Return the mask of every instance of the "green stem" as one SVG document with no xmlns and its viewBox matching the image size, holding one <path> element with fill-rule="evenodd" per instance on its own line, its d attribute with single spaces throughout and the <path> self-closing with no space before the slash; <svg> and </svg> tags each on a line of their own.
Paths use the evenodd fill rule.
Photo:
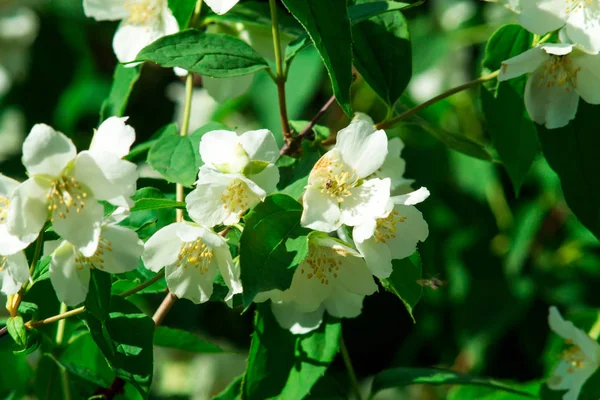
<svg viewBox="0 0 600 400">
<path fill-rule="evenodd" d="M 500 71 L 498 70 L 487 75 L 450 89 L 431 99 L 413 108 L 408 110 L 393 118 L 379 123 L 375 125 L 375 129 L 385 129 L 392 128 L 400 122 L 406 119 L 436 103 L 452 95 L 496 78 Z"/>
<path fill-rule="evenodd" d="M 600 310 L 597 314 L 597 318 L 594 324 L 590 330 L 589 333 L 589 335 L 592 339 L 597 340 L 600 335 Z"/>
<path fill-rule="evenodd" d="M 154 277 L 147 281 L 142 283 L 139 285 L 127 291 L 120 294 L 121 297 L 127 297 L 140 291 L 150 286 L 162 278 L 165 274 L 165 270 L 164 268 L 159 272 L 154 276 Z"/>
<path fill-rule="evenodd" d="M 191 112 L 193 89 L 193 73 L 189 71 L 186 77 L 185 92 L 185 96 L 184 111 L 180 135 L 185 136 L 188 134 Z M 183 202 L 185 197 L 183 185 L 180 184 L 176 184 L 176 200 L 179 202 Z M 176 222 L 183 222 L 184 209 L 176 209 Z"/>
<path fill-rule="evenodd" d="M 340 350 L 350 379 L 352 384 L 352 387 L 358 400 L 362 400 L 362 396 L 359 384 L 353 367 L 349 355 L 345 342 L 341 333 L 340 334 Z"/>
<path fill-rule="evenodd" d="M 60 366 L 61 381 L 63 389 L 64 397 L 66 400 L 70 400 L 71 398 L 68 373 L 64 367 Z M 58 322 L 56 336 L 55 340 L 57 347 L 61 346 L 63 342 L 66 323 L 66 319 L 63 319 Z M 63 314 L 67 312 L 67 306 L 65 303 L 61 303 L 59 314 Z"/>
<path fill-rule="evenodd" d="M 277 11 L 277 5 L 276 0 L 269 0 L 272 25 L 272 33 L 275 57 L 276 71 L 276 75 L 274 78 L 278 91 L 278 98 L 283 135 L 286 140 L 287 141 L 291 140 L 291 129 L 289 125 L 289 120 L 287 112 L 286 96 L 285 91 L 285 83 L 286 79 L 283 67 L 283 61 Z"/>
<path fill-rule="evenodd" d="M 33 276 L 33 274 L 35 267 L 41 256 L 44 239 L 44 231 L 42 230 L 39 235 L 36 241 L 33 258 L 30 267 L 30 275 Z"/>
</svg>

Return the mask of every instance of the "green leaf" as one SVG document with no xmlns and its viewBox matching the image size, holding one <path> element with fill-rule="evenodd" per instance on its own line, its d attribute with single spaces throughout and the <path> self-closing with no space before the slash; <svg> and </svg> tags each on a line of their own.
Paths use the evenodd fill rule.
<svg viewBox="0 0 600 400">
<path fill-rule="evenodd" d="M 237 4 L 233 9 L 222 15 L 211 15 L 208 19 L 220 22 L 224 22 L 229 24 L 236 23 L 242 23 L 245 27 L 252 26 L 266 30 L 270 33 L 272 28 L 270 9 L 269 2 L 245 1 Z M 279 13 L 278 16 L 279 27 L 281 32 L 286 33 L 292 36 L 296 36 L 300 35 L 304 32 L 302 28 L 292 16 L 286 13 Z"/>
<path fill-rule="evenodd" d="M 307 238 L 309 230 L 300 226 L 300 219 L 302 212 L 302 206 L 296 201 L 287 195 L 275 194 L 266 198 L 264 202 L 257 205 L 247 216 L 245 220 L 246 224 L 240 240 L 240 257 L 241 279 L 244 290 L 243 297 L 244 305 L 248 306 L 259 292 L 275 289 L 285 290 L 290 286 L 295 268 L 307 253 Z"/>
<path fill-rule="evenodd" d="M 600 106 L 594 106 L 580 100 L 576 118 L 563 128 L 551 129 L 538 125 L 538 138 L 541 144 L 543 152 L 551 168 L 558 174 L 567 203 L 582 224 L 592 232 L 595 236 L 600 238 L 600 186 L 597 182 L 597 178 L 600 173 L 600 158 L 596 152 L 600 147 L 600 135 L 596 133 L 597 119 L 600 112 Z"/>
<path fill-rule="evenodd" d="M 151 148 L 148 155 L 148 161 L 154 170 L 160 173 L 167 181 L 179 183 L 190 188 L 195 181 L 198 171 L 198 166 L 201 162 L 199 152 L 199 148 L 195 148 L 192 143 L 190 137 L 178 135 L 176 124 L 171 124 L 164 128 L 165 131 L 157 142 Z"/>
<path fill-rule="evenodd" d="M 224 351 L 214 344 L 207 342 L 199 338 L 195 335 L 189 332 L 182 330 L 160 326 L 156 328 L 154 338 L 154 345 L 164 347 L 182 350 L 199 353 L 221 353 Z"/>
<path fill-rule="evenodd" d="M 238 377 L 222 392 L 213 398 L 213 400 L 235 400 L 239 399 L 241 395 L 243 379 L 243 375 Z"/>
<path fill-rule="evenodd" d="M 19 305 L 18 309 L 18 313 L 21 314 L 28 315 L 32 318 L 30 319 L 33 320 L 37 319 L 38 311 L 39 313 L 39 308 L 37 304 L 29 302 L 22 301 Z"/>
<path fill-rule="evenodd" d="M 141 73 L 141 65 L 133 67 L 128 67 L 121 64 L 117 64 L 114 74 L 112 87 L 108 96 L 102 105 L 101 114 L 101 122 L 112 116 L 122 117 L 124 115 L 128 100 L 135 84 L 139 78 Z"/>
<path fill-rule="evenodd" d="M 244 168 L 242 173 L 246 176 L 257 174 L 263 171 L 270 163 L 265 161 L 255 160 L 251 160 Z"/>
<path fill-rule="evenodd" d="M 536 135 L 535 125 L 528 116 L 524 103 L 524 94 L 525 84 L 528 78 L 524 76 L 504 82 L 498 82 L 495 87 L 482 87 L 481 95 L 482 107 L 487 123 L 487 127 L 500 159 L 503 163 L 510 177 L 517 196 L 521 186 L 539 150 L 539 145 Z M 504 25 L 490 39 L 486 48 L 486 57 L 482 65 L 491 70 L 495 70 L 501 68 L 501 62 L 522 53 L 530 48 L 533 39 L 533 35 L 517 25 Z"/>
<path fill-rule="evenodd" d="M 383 371 L 375 376 L 372 385 L 372 395 L 380 391 L 380 390 L 414 384 L 422 384 L 445 385 L 449 384 L 462 385 L 472 385 L 483 386 L 515 394 L 520 394 L 525 397 L 533 398 L 532 394 L 514 389 L 502 383 L 486 378 L 472 377 L 447 370 L 430 368 L 407 368 L 401 367 Z"/>
<path fill-rule="evenodd" d="M 98 320 L 92 313 L 85 312 L 85 321 L 95 342 L 101 350 L 109 364 L 117 376 L 132 384 L 142 395 L 146 398 L 152 381 L 153 367 L 153 344 L 154 324 L 153 320 L 128 301 L 119 296 L 112 296 L 109 318 L 105 322 Z"/>
<path fill-rule="evenodd" d="M 223 34 L 209 34 L 194 30 L 186 30 L 178 33 L 160 38 L 140 51 L 136 61 L 152 61 L 164 67 L 177 67 L 206 76 L 216 78 L 225 78 L 245 75 L 268 68 L 267 61 L 242 40 Z"/>
<path fill-rule="evenodd" d="M 500 391 L 484 387 L 476 386 L 457 386 L 449 392 L 448 400 L 523 400 L 523 395 L 508 392 Z M 518 390 L 526 392 L 532 395 L 536 395 L 540 389 L 541 383 L 536 381 L 523 384 L 510 385 L 518 389 Z M 560 397 L 562 400 L 562 395 Z"/>
<path fill-rule="evenodd" d="M 32 276 L 32 280 L 34 284 L 40 281 L 42 281 L 50 278 L 49 272 L 49 268 L 51 257 L 49 256 L 45 256 L 40 259 L 37 264 L 35 268 Z"/>
<path fill-rule="evenodd" d="M 388 106 L 392 107 L 404 91 L 407 86 L 412 74 L 412 55 L 410 37 L 407 21 L 400 12 L 393 12 L 374 16 L 369 19 L 357 24 L 352 28 L 354 64 L 371 88 L 379 95 Z M 380 2 L 371 3 L 366 0 L 361 0 L 361 4 L 349 8 L 349 12 L 359 6 L 363 9 L 367 7 L 376 7 Z M 407 3 L 396 3 L 401 4 L 406 8 Z"/>
<path fill-rule="evenodd" d="M 150 210 L 167 209 L 174 208 L 185 209 L 186 203 L 168 199 L 160 198 L 143 198 L 136 201 L 134 207 L 131 208 L 131 212 L 146 211 Z"/>
<path fill-rule="evenodd" d="M 350 20 L 347 11 L 347 0 L 282 0 L 284 4 L 305 29 L 315 45 L 328 71 L 336 98 L 341 107 L 348 116 L 353 115 L 350 99 L 350 87 L 352 83 L 352 46 Z"/>
<path fill-rule="evenodd" d="M 197 0 L 168 0 L 168 8 L 172 11 L 173 15 L 177 21 L 180 29 L 183 30 L 187 28 L 188 24 L 196 6 Z"/>
<path fill-rule="evenodd" d="M 108 387 L 112 382 L 114 375 L 102 353 L 89 333 L 85 333 L 77 336 L 74 340 L 70 340 L 68 346 L 66 346 L 63 353 L 59 356 L 57 360 L 61 366 L 65 368 L 70 374 L 77 376 L 101 387 Z"/>
<path fill-rule="evenodd" d="M 309 36 L 305 33 L 300 36 L 288 44 L 285 50 L 284 58 L 286 63 L 290 63 L 297 54 L 301 51 L 307 48 L 313 44 Z"/>
<path fill-rule="evenodd" d="M 330 317 L 326 316 L 322 324 L 317 330 L 305 335 L 295 335 L 280 327 L 270 310 L 270 304 L 260 304 L 255 319 L 255 330 L 253 334 L 248 359 L 248 366 L 243 382 L 243 398 L 248 400 L 273 398 L 293 400 L 305 398 L 311 388 L 324 374 L 328 366 L 334 360 L 339 348 L 339 340 L 341 333 L 341 326 L 339 322 L 333 322 Z"/>
<path fill-rule="evenodd" d="M 27 347 L 27 332 L 22 316 L 15 316 L 7 319 L 6 326 L 8 332 L 15 342 L 19 347 Z"/>
<path fill-rule="evenodd" d="M 411 256 L 404 259 L 392 261 L 393 271 L 389 278 L 380 280 L 384 288 L 398 296 L 405 306 L 412 319 L 414 321 L 413 309 L 419 301 L 422 295 L 422 287 L 417 282 L 422 276 L 422 267 L 420 255 L 417 251 Z"/>
<path fill-rule="evenodd" d="M 107 319 L 110 306 L 112 278 L 108 273 L 100 271 L 94 268 L 91 272 L 89 291 L 86 297 L 84 304 L 87 312 L 89 312 L 101 321 L 105 321 Z"/>
<path fill-rule="evenodd" d="M 0 373 L 0 398 L 5 398 L 10 393 L 23 392 L 21 396 L 15 396 L 14 399 L 21 399 L 25 398 L 25 391 L 29 386 L 30 382 L 29 382 L 33 375 L 33 371 L 28 362 L 28 359 L 22 354 L 14 354 L 10 351 L 0 349 L 0 365 L 11 367 L 2 368 L 2 373 Z M 2 340 L 8 340 L 7 338 Z"/>
<path fill-rule="evenodd" d="M 392 11 L 401 10 L 421 5 L 424 1 L 418 1 L 413 3 L 409 3 L 392 1 L 370 1 L 348 6 L 348 13 L 352 24 L 354 25 L 378 15 Z"/>
</svg>

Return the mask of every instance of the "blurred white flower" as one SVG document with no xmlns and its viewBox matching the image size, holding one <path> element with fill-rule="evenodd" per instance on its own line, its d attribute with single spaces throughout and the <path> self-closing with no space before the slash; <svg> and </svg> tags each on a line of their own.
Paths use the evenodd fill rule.
<svg viewBox="0 0 600 400">
<path fill-rule="evenodd" d="M 547 382 L 548 387 L 553 390 L 567 390 L 563 397 L 563 400 L 577 400 L 582 387 L 587 380 L 598 368 L 600 364 L 600 345 L 581 330 L 577 328 L 570 322 L 564 320 L 556 307 L 552 306 L 549 310 L 549 315 L 548 320 L 550 328 L 557 334 L 563 338 L 568 348 L 563 351 L 561 355 L 562 359 L 554 371 L 552 376 Z"/>
<path fill-rule="evenodd" d="M 99 242 L 100 226 L 104 213 L 104 207 L 96 200 L 103 200 L 119 207 L 129 208 L 133 203 L 130 197 L 135 193 L 137 176 L 135 164 L 121 159 L 129 152 L 131 145 L 135 139 L 135 130 L 124 122 L 128 119 L 112 117 L 102 123 L 94 135 L 89 149 L 78 154 L 72 141 L 63 134 L 44 124 L 35 125 L 23 145 L 23 162 L 30 178 L 18 186 L 13 193 L 8 211 L 7 218 L 9 232 L 26 241 L 37 235 L 48 218 L 52 221 L 54 230 L 62 237 L 72 244 L 87 257 L 91 257 L 95 252 Z"/>
<path fill-rule="evenodd" d="M 13 107 L 9 107 L 4 110 L 0 116 L 0 143 L 3 143 L 0 147 L 0 163 L 6 160 L 15 154 L 20 153 L 25 136 L 25 117 L 21 111 Z"/>
<path fill-rule="evenodd" d="M 576 116 L 580 96 L 589 104 L 600 104 L 600 76 L 596 73 L 600 68 L 600 55 L 592 55 L 582 51 L 571 44 L 545 44 L 529 50 L 503 62 L 498 79 L 504 81 L 527 73 L 530 74 L 525 89 L 525 105 L 531 119 L 539 124 L 544 124 L 549 130 L 565 126 Z"/>
<path fill-rule="evenodd" d="M 189 124 L 189 131 L 192 132 L 210 122 L 219 105 L 208 93 L 206 89 L 202 88 L 194 88 L 192 95 L 191 110 Z M 167 87 L 166 92 L 166 96 L 175 103 L 174 121 L 181 127 L 184 115 L 185 93 L 185 86 L 178 82 L 174 82 Z"/>
<path fill-rule="evenodd" d="M 178 23 L 168 6 L 168 0 L 84 0 L 83 4 L 85 15 L 100 21 L 107 20 L 122 20 L 115 34 L 113 41 L 113 48 L 117 57 L 120 62 L 129 62 L 135 60 L 140 50 L 163 36 L 173 34 L 179 31 Z"/>
<path fill-rule="evenodd" d="M 169 290 L 178 297 L 188 299 L 197 304 L 207 302 L 213 293 L 213 282 L 218 270 L 230 290 L 225 300 L 229 302 L 234 294 L 241 293 L 242 289 L 239 277 L 239 269 L 235 268 L 227 242 L 220 236 L 211 230 L 196 224 L 185 222 L 171 224 L 159 230 L 146 242 L 142 257 L 145 267 L 153 271 L 157 272 L 166 267 L 166 279 Z"/>
</svg>

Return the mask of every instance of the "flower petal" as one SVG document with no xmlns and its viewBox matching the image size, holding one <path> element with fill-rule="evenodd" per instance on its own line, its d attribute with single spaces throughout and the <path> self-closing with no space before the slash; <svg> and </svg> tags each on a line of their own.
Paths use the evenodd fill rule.
<svg viewBox="0 0 600 400">
<path fill-rule="evenodd" d="M 351 166 L 359 177 L 364 178 L 370 175 L 383 165 L 388 151 L 388 141 L 385 131 L 381 130 L 375 131 L 372 125 L 362 120 L 353 120 L 349 126 L 339 131 L 335 148 L 340 152 L 344 162 Z"/>
<path fill-rule="evenodd" d="M 146 24 L 131 24 L 125 21 L 120 24 L 113 39 L 113 48 L 118 60 L 123 63 L 136 60 L 138 54 L 143 48 L 152 43 L 161 37 L 167 35 L 163 28 L 162 17 L 161 19 L 150 21 Z"/>
<path fill-rule="evenodd" d="M 390 276 L 393 270 L 392 263 L 392 259 L 390 247 L 382 243 L 378 243 L 373 237 L 363 242 L 356 242 L 357 248 L 363 256 L 368 267 L 372 274 L 378 278 L 382 279 Z"/>
<path fill-rule="evenodd" d="M 351 195 L 345 198 L 340 205 L 341 213 L 340 219 L 343 224 L 350 226 L 358 225 L 369 219 L 380 216 L 385 214 L 387 204 L 390 197 L 390 178 L 383 179 L 375 178 L 367 181 L 361 185 L 350 190 Z"/>
<path fill-rule="evenodd" d="M 247 177 L 259 186 L 259 187 L 267 193 L 271 193 L 275 190 L 280 178 L 279 170 L 275 164 L 269 164 L 266 168 L 259 173 L 254 175 L 250 175 Z"/>
<path fill-rule="evenodd" d="M 17 181 L 13 179 L 2 174 L 0 174 L 0 199 L 3 197 L 9 199 L 12 195 L 13 193 L 20 183 L 20 182 Z"/>
<path fill-rule="evenodd" d="M 200 144 L 200 155 L 205 164 L 211 165 L 220 171 L 226 173 L 240 173 L 249 161 L 248 155 L 241 145 L 239 136 L 234 131 L 219 130 L 206 133 L 202 138 Z"/>
<path fill-rule="evenodd" d="M 305 334 L 319 328 L 322 322 L 325 308 L 322 306 L 315 311 L 308 313 L 298 312 L 292 303 L 278 302 L 272 302 L 271 307 L 272 312 L 280 326 L 284 329 L 289 330 L 294 334 L 300 335 Z"/>
<path fill-rule="evenodd" d="M 126 8 L 126 2 L 122 0 L 84 0 L 83 5 L 85 15 L 100 21 L 105 20 L 120 20 L 128 17 L 130 13 L 130 10 Z"/>
<path fill-rule="evenodd" d="M 14 235 L 24 242 L 32 242 L 38 235 L 44 224 L 48 218 L 48 204 L 45 197 L 48 192 L 49 188 L 43 186 L 32 177 L 21 184 L 16 188 L 10 201 L 7 216 L 7 225 L 9 233 Z"/>
<path fill-rule="evenodd" d="M 397 205 L 394 209 L 402 219 L 401 222 L 396 223 L 396 232 L 387 243 L 391 251 L 392 259 L 403 259 L 413 254 L 417 248 L 417 243 L 425 241 L 429 233 L 428 224 L 424 219 L 421 212 L 412 206 L 407 206 Z"/>
<path fill-rule="evenodd" d="M 67 166 L 76 155 L 76 149 L 72 141 L 63 134 L 44 124 L 35 124 L 23 144 L 23 154 L 22 161 L 27 170 L 30 175 L 37 175 L 58 176 Z"/>
<path fill-rule="evenodd" d="M 338 272 L 338 278 L 339 286 L 350 292 L 365 296 L 366 295 L 370 295 L 377 291 L 377 286 L 369 269 L 368 268 L 364 259 L 351 255 L 349 255 L 340 259 L 342 262 Z"/>
<path fill-rule="evenodd" d="M 362 309 L 362 304 L 365 296 L 346 291 L 342 288 L 338 287 L 333 289 L 332 295 L 323 303 L 328 313 L 337 318 L 353 318 L 358 316 Z"/>
<path fill-rule="evenodd" d="M 368 239 L 372 237 L 375 231 L 377 224 L 377 218 L 370 218 L 372 219 L 367 219 L 358 225 L 354 226 L 353 231 L 353 238 L 356 243 L 363 242 Z"/>
<path fill-rule="evenodd" d="M 600 104 L 600 54 L 591 55 L 581 52 L 582 53 L 572 55 L 573 64 L 581 69 L 577 72 L 576 79 L 576 87 L 575 89 L 582 99 L 591 104 Z"/>
<path fill-rule="evenodd" d="M 566 34 L 573 43 L 576 43 L 582 46 L 588 51 L 592 53 L 597 53 L 600 49 L 600 22 L 598 19 L 598 14 L 600 10 L 597 3 L 591 3 L 572 11 L 569 15 L 566 27 Z"/>
<path fill-rule="evenodd" d="M 317 188 L 309 185 L 303 197 L 303 212 L 301 218 L 301 225 L 308 228 L 325 232 L 331 232 L 339 228 L 342 224 L 340 220 L 341 212 L 337 200 L 323 193 Z"/>
<path fill-rule="evenodd" d="M 552 306 L 549 309 L 548 324 L 553 331 L 564 339 L 572 341 L 576 345 L 578 346 L 587 357 L 597 362 L 600 356 L 600 345 L 583 331 L 575 326 L 572 322 L 564 320 L 556 307 Z"/>
<path fill-rule="evenodd" d="M 201 274 L 196 268 L 186 268 L 171 264 L 166 267 L 166 279 L 169 290 L 179 298 L 185 298 L 196 304 L 203 303 L 209 300 L 213 290 L 213 281 L 217 271 L 214 260 L 208 266 L 208 271 Z"/>
<path fill-rule="evenodd" d="M 279 148 L 272 132 L 266 129 L 249 131 L 242 134 L 239 138 L 240 143 L 250 158 L 250 159 L 264 161 L 274 163 L 279 159 Z"/>
<path fill-rule="evenodd" d="M 302 312 L 314 312 L 320 308 L 322 303 L 330 296 L 333 285 L 325 285 L 315 276 L 308 278 L 310 267 L 306 262 L 302 262 L 296 269 L 292 281 L 290 288 L 284 294 L 285 299 L 293 302 L 296 306 L 297 311 Z"/>
<path fill-rule="evenodd" d="M 90 269 L 86 267 L 82 268 L 77 264 L 75 260 L 78 256 L 76 249 L 68 241 L 63 241 L 52 254 L 49 269 L 51 281 L 59 301 L 63 302 L 69 306 L 75 306 L 83 302 L 86 298 L 89 289 Z"/>
<path fill-rule="evenodd" d="M 93 136 L 89 149 L 91 151 L 99 151 L 111 153 L 120 158 L 121 158 L 128 154 L 131 146 L 135 140 L 135 132 L 134 128 L 126 124 L 128 117 L 110 117 L 103 122 Z"/>
<path fill-rule="evenodd" d="M 53 226 L 56 233 L 76 247 L 84 256 L 91 257 L 96 251 L 99 242 L 101 223 L 104 216 L 104 210 L 103 206 L 93 199 L 89 199 L 84 208 L 78 213 L 73 210 L 65 214 L 63 218 L 54 213 L 54 217 Z"/>
<path fill-rule="evenodd" d="M 406 162 L 400 155 L 404 145 L 400 138 L 394 138 L 388 141 L 388 153 L 383 164 L 374 174 L 377 177 L 382 178 L 390 178 L 392 190 L 407 181 L 404 177 Z"/>
<path fill-rule="evenodd" d="M 0 257 L 0 266 L 5 267 L 4 272 L 0 271 L 0 275 L 1 291 L 8 296 L 18 292 L 23 284 L 30 280 L 29 266 L 25 254 L 22 252 L 18 252 L 6 257 L 3 266 L 1 262 L 3 257 Z"/>
<path fill-rule="evenodd" d="M 144 244 L 139 238 L 135 231 L 120 226 L 104 226 L 101 231 L 101 240 L 108 241 L 111 250 L 104 249 L 103 260 L 104 258 L 103 271 L 114 274 L 130 271 L 137 268 L 139 259 L 143 252 L 144 248 Z"/>
<path fill-rule="evenodd" d="M 236 5 L 239 1 L 240 0 L 205 0 L 205 3 L 216 13 L 220 15 L 224 14 L 227 12 Z"/>
<path fill-rule="evenodd" d="M 430 193 L 426 187 L 422 187 L 417 190 L 403 195 L 395 196 L 391 197 L 392 202 L 395 204 L 405 205 L 407 206 L 417 204 L 422 202 L 429 197 Z"/>
<path fill-rule="evenodd" d="M 540 35 L 557 30 L 564 25 L 566 19 L 565 12 L 565 0 L 539 0 L 537 1 L 520 1 L 521 8 L 521 12 L 519 16 L 519 24 L 531 32 Z"/>
<path fill-rule="evenodd" d="M 12 235 L 8 232 L 8 228 L 7 224 L 0 224 L 0 256 L 5 256 L 14 254 L 19 252 L 27 247 L 32 241 L 24 241 L 20 239 L 16 236 Z"/>
<path fill-rule="evenodd" d="M 176 263 L 184 241 L 178 236 L 178 232 L 185 223 L 173 223 L 162 228 L 152 235 L 145 244 L 142 259 L 146 268 L 152 271 L 157 272 L 161 270 L 163 266 L 171 265 Z"/>
<path fill-rule="evenodd" d="M 524 74 L 533 72 L 549 59 L 548 54 L 540 47 L 535 47 L 507 60 L 503 61 L 501 67 L 498 77 L 499 82 L 511 79 Z"/>
</svg>

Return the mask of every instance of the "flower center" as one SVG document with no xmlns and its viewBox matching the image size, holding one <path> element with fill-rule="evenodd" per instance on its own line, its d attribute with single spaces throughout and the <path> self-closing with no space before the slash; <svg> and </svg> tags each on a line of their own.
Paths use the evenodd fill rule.
<svg viewBox="0 0 600 400">
<path fill-rule="evenodd" d="M 340 257 L 345 257 L 348 253 L 342 248 L 335 248 L 312 245 L 309 248 L 309 253 L 302 266 L 300 266 L 301 270 L 301 273 L 306 275 L 307 279 L 311 280 L 312 278 L 319 280 L 321 284 L 328 286 L 330 278 L 337 278 L 339 269 L 342 264 Z"/>
<path fill-rule="evenodd" d="M 213 251 L 204 244 L 201 238 L 199 238 L 193 242 L 187 243 L 182 247 L 178 256 L 177 267 L 187 268 L 189 264 L 194 268 L 198 268 L 201 275 L 208 272 L 210 263 L 212 262 L 213 256 Z"/>
<path fill-rule="evenodd" d="M 86 191 L 78 182 L 74 177 L 62 176 L 51 182 L 51 188 L 46 195 L 46 197 L 49 203 L 48 209 L 53 215 L 52 221 L 54 221 L 54 216 L 58 215 L 61 219 L 65 219 L 67 213 L 71 210 L 75 210 L 76 213 L 80 213 L 86 205 L 84 200 L 89 195 Z"/>
<path fill-rule="evenodd" d="M 345 198 L 352 194 L 350 190 L 358 185 L 359 182 L 359 178 L 355 170 L 349 171 L 346 165 L 341 162 L 337 162 L 328 157 L 322 157 L 317 163 L 314 168 L 315 171 L 321 173 L 320 180 L 321 193 L 324 193 L 337 200 L 338 203 L 343 202 Z"/>
<path fill-rule="evenodd" d="M 152 24 L 158 20 L 159 9 L 159 5 L 156 1 L 146 0 L 139 1 L 127 1 L 124 6 L 129 10 L 130 14 L 129 18 L 127 19 L 127 23 L 138 26 L 147 26 Z"/>
<path fill-rule="evenodd" d="M 584 368 L 584 364 L 586 359 L 584 354 L 579 346 L 573 344 L 572 340 L 567 340 L 565 343 L 570 346 L 561 353 L 561 357 L 569 366 L 567 370 L 568 373 L 575 373 L 576 369 L 580 369 Z"/>
<path fill-rule="evenodd" d="M 565 13 L 569 13 L 573 11 L 575 11 L 579 8 L 583 9 L 584 8 L 589 5 L 592 5 L 593 1 L 594 0 L 565 0 Z"/>
<path fill-rule="evenodd" d="M 6 221 L 7 214 L 8 210 L 9 202 L 8 198 L 5 197 L 0 195 L 0 224 L 4 224 Z"/>
<path fill-rule="evenodd" d="M 570 57 L 567 55 L 551 55 L 550 59 L 543 67 L 543 71 L 541 74 L 538 84 L 539 89 L 544 86 L 549 88 L 557 85 L 564 88 L 566 92 L 576 87 L 576 80 L 578 72 L 581 70 L 581 67 L 575 67 L 572 62 Z"/>
<path fill-rule="evenodd" d="M 376 243 L 387 243 L 391 239 L 396 237 L 397 224 L 405 222 L 407 218 L 406 216 L 399 216 L 399 212 L 393 211 L 385 218 L 377 219 L 377 223 L 375 233 L 374 231 L 374 236 Z"/>
<path fill-rule="evenodd" d="M 237 179 L 230 183 L 222 194 L 220 199 L 224 204 L 224 208 L 234 214 L 241 216 L 250 206 L 250 202 L 246 185 L 241 180 Z"/>
<path fill-rule="evenodd" d="M 105 252 L 112 252 L 112 243 L 108 240 L 100 237 L 98 247 L 95 253 L 90 257 L 86 257 L 79 253 L 75 260 L 76 266 L 79 271 L 87 267 L 88 268 L 92 269 L 96 268 L 100 269 L 104 269 L 104 256 Z"/>
</svg>

